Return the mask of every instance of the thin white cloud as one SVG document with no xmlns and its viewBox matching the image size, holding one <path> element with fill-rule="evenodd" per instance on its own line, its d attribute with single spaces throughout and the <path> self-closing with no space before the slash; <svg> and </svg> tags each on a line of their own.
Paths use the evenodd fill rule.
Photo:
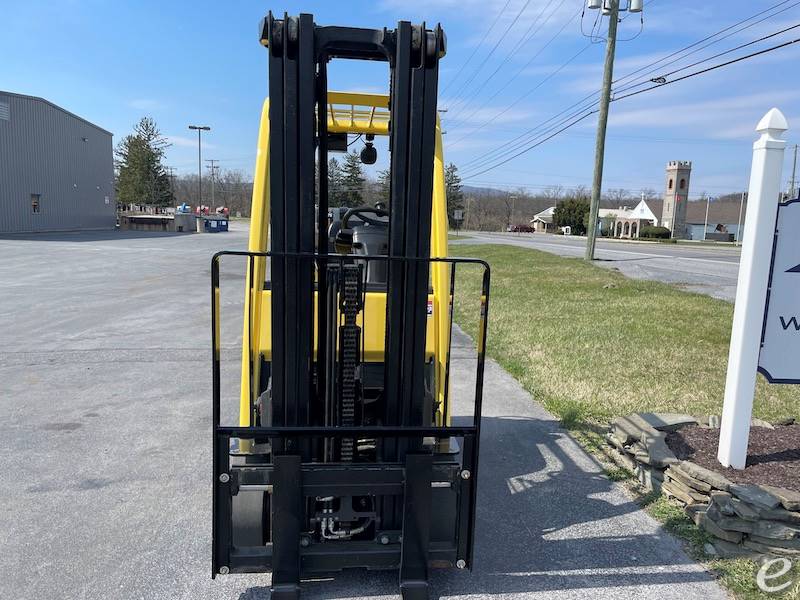
<svg viewBox="0 0 800 600">
<path fill-rule="evenodd" d="M 736 137 L 740 137 L 744 127 L 751 121 L 749 127 L 754 127 L 758 117 L 752 122 L 753 113 L 759 115 L 773 106 L 791 102 L 800 98 L 800 91 L 792 90 L 779 90 L 735 96 L 719 96 L 698 102 L 682 103 L 666 102 L 659 106 L 629 110 L 624 110 L 622 105 L 612 112 L 609 121 L 612 126 L 644 127 L 663 126 L 673 127 L 677 126 L 702 125 L 702 134 L 717 137 L 731 137 L 723 135 L 725 131 L 736 130 Z"/>
<path fill-rule="evenodd" d="M 198 141 L 196 137 L 189 137 L 177 135 L 167 135 L 166 138 L 173 146 L 197 148 Z M 202 143 L 203 148 L 210 149 L 214 149 L 217 147 L 214 143 L 205 142 L 205 138 Z"/>
</svg>

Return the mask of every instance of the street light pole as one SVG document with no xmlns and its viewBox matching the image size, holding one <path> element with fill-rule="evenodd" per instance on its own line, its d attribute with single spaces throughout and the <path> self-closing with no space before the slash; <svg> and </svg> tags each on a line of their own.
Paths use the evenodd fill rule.
<svg viewBox="0 0 800 600">
<path fill-rule="evenodd" d="M 210 130 L 210 126 L 189 125 L 189 130 L 196 130 L 198 134 L 198 212 L 202 217 L 202 164 L 201 141 L 201 132 Z"/>
<path fill-rule="evenodd" d="M 615 55 L 619 9 L 620 0 L 605 0 L 604 11 L 608 12 L 609 25 L 607 38 L 604 71 L 599 111 L 595 153 L 595 161 L 586 250 L 584 259 L 591 262 L 594 258 L 600 198 L 601 194 L 606 134 L 613 76 L 613 67 Z"/>
<path fill-rule="evenodd" d="M 705 242 L 707 235 L 707 231 L 709 211 L 710 204 L 711 200 L 711 195 L 707 196 L 707 204 L 705 213 L 704 230 L 703 235 L 703 239 Z"/>
<path fill-rule="evenodd" d="M 743 210 L 743 205 L 746 193 L 747 192 L 742 192 L 740 202 L 739 213 L 737 225 L 737 230 L 735 240 L 737 246 L 741 242 L 741 226 Z"/>
<path fill-rule="evenodd" d="M 205 161 L 210 163 L 209 168 L 210 168 L 211 186 L 211 207 L 216 207 L 215 198 L 215 187 L 216 171 L 218 167 L 217 163 L 220 161 L 217 159 L 208 159 Z"/>
</svg>

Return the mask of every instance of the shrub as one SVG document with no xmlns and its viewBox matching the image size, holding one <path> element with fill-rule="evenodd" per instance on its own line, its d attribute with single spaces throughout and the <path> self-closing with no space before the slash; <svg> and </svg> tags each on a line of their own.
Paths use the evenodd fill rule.
<svg viewBox="0 0 800 600">
<path fill-rule="evenodd" d="M 669 239 L 671 234 L 670 230 L 664 227 L 650 226 L 645 226 L 640 229 L 639 236 L 640 238 L 661 239 Z"/>
</svg>

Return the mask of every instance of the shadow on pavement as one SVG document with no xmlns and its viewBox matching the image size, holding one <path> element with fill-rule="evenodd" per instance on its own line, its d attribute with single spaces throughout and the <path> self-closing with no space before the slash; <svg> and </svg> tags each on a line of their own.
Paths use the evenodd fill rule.
<svg viewBox="0 0 800 600">
<path fill-rule="evenodd" d="M 476 597 L 598 588 L 590 595 L 602 598 L 602 588 L 612 590 L 628 586 L 664 586 L 711 581 L 711 577 L 685 556 L 675 541 L 643 515 L 636 504 L 623 498 L 595 461 L 586 455 L 556 422 L 524 417 L 483 417 L 474 567 L 472 572 L 452 570 L 431 571 L 431 598 Z M 356 570 L 302 583 L 302 598 L 399 597 L 398 573 Z M 239 600 L 262 600 L 269 597 L 268 587 L 253 587 L 240 596 Z"/>
</svg>

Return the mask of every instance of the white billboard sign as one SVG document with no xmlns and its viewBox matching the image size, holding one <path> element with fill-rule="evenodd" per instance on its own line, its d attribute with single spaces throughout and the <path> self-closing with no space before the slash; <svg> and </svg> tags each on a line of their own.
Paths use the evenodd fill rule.
<svg viewBox="0 0 800 600">
<path fill-rule="evenodd" d="M 774 242 L 771 268 L 758 366 L 758 370 L 772 383 L 800 383 L 800 299 L 800 198 L 779 205 Z"/>
</svg>

